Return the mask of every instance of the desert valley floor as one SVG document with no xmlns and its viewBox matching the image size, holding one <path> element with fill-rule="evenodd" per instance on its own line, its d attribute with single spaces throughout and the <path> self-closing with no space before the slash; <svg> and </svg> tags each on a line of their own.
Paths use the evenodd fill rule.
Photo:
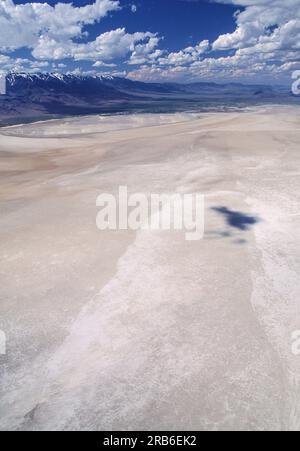
<svg viewBox="0 0 300 451">
<path fill-rule="evenodd" d="M 300 327 L 300 109 L 296 107 L 262 107 L 243 112 L 72 118 L 0 129 L 0 278 L 0 328 L 7 337 L 6 355 L 0 355 L 0 430 L 300 430 L 300 356 L 293 352 L 292 337 Z M 200 193 L 205 195 L 205 235 L 201 241 L 185 241 L 183 231 L 99 231 L 96 227 L 96 198 L 101 193 L 117 193 L 119 185 L 126 185 L 131 193 Z"/>
</svg>

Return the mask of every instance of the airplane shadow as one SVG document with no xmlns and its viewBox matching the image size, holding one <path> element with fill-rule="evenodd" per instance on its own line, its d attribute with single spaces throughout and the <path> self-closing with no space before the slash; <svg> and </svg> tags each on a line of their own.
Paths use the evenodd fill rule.
<svg viewBox="0 0 300 451">
<path fill-rule="evenodd" d="M 260 222 L 260 218 L 253 216 L 237 211 L 230 210 L 226 207 L 215 207 L 211 209 L 217 212 L 225 218 L 227 225 L 233 228 L 243 232 L 250 230 L 252 226 Z"/>
</svg>

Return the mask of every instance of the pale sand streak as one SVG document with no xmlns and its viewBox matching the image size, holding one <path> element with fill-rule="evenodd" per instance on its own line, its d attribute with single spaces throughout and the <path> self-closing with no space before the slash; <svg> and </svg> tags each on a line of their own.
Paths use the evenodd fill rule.
<svg viewBox="0 0 300 451">
<path fill-rule="evenodd" d="M 299 392 L 300 358 L 291 354 L 291 332 L 300 328 L 299 293 L 300 234 L 299 230 L 299 150 L 300 136 L 299 108 L 265 108 L 255 112 L 171 117 L 143 116 L 101 120 L 85 118 L 8 128 L 0 132 L 0 161 L 1 167 L 0 268 L 1 282 L 0 327 L 8 336 L 8 355 L 1 358 L 0 429 L 184 429 L 189 430 L 300 429 Z M 118 232 L 99 233 L 95 226 L 95 197 L 102 192 L 116 192 L 119 184 L 127 184 L 132 192 L 198 192 L 206 194 L 206 238 L 200 242 L 186 243 L 183 233 Z M 244 233 L 225 224 L 224 218 L 210 208 L 220 206 L 261 217 L 261 221 Z"/>
</svg>

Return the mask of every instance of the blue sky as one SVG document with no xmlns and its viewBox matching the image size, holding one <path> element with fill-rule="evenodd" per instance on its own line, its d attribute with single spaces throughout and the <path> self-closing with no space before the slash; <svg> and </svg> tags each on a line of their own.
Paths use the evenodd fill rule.
<svg viewBox="0 0 300 451">
<path fill-rule="evenodd" d="M 146 81 L 244 81 L 251 82 L 288 83 L 294 70 L 300 69 L 300 0 L 103 0 L 46 1 L 0 0 L 0 71 L 69 72 L 94 75 L 108 73 Z"/>
</svg>

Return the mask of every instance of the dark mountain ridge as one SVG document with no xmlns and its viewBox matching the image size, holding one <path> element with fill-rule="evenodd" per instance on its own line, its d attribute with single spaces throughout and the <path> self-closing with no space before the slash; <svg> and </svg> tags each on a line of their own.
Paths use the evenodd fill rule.
<svg viewBox="0 0 300 451">
<path fill-rule="evenodd" d="M 24 73 L 9 73 L 6 78 L 6 94 L 0 96 L 0 120 L 28 118 L 33 117 L 41 118 L 53 115 L 70 115 L 143 111 L 144 112 L 166 112 L 188 110 L 205 110 L 263 103 L 291 103 L 295 100 L 287 88 L 273 87 L 261 85 L 245 85 L 237 83 L 222 84 L 203 82 L 185 84 L 173 83 L 149 83 L 111 76 L 80 76 L 71 74 L 45 73 L 30 74 Z"/>
</svg>

